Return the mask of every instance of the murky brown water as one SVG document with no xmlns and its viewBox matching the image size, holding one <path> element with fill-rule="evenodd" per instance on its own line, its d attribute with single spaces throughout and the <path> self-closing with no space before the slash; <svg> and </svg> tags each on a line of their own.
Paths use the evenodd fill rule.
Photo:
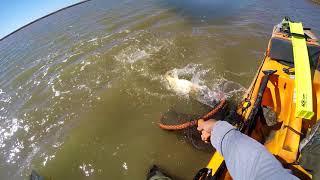
<svg viewBox="0 0 320 180">
<path fill-rule="evenodd" d="M 92 1 L 57 13 L 31 25 L 0 42 L 0 179 L 25 179 L 33 168 L 46 177 L 54 179 L 145 179 L 147 169 L 153 164 L 158 164 L 179 179 L 190 179 L 199 168 L 205 166 L 211 155 L 195 149 L 179 135 L 159 129 L 156 124 L 161 113 L 178 103 L 184 103 L 186 109 L 190 108 L 192 101 L 167 89 L 162 78 L 165 73 L 176 68 L 188 73 L 199 83 L 213 90 L 223 90 L 233 99 L 239 97 L 251 81 L 264 53 L 273 25 L 277 23 L 286 15 L 302 21 L 319 35 L 320 29 L 320 6 L 311 1 L 303 0 L 262 1 L 256 0 L 225 1 L 219 0 L 154 1 L 148 0 L 119 2 L 110 0 L 106 2 Z"/>
</svg>

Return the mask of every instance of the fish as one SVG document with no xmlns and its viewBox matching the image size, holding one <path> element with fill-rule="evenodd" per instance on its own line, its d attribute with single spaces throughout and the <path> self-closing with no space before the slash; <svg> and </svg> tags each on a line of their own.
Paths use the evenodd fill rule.
<svg viewBox="0 0 320 180">
<path fill-rule="evenodd" d="M 188 80 L 180 78 L 176 75 L 175 76 L 172 72 L 168 72 L 164 75 L 165 81 L 166 79 L 168 89 L 169 89 L 180 95 L 190 96 L 195 95 L 199 92 L 201 88 L 199 85 L 192 82 Z"/>
<path fill-rule="evenodd" d="M 167 86 L 168 89 L 174 92 L 178 95 L 189 97 L 190 97 L 198 101 L 211 107 L 215 107 L 219 100 L 218 96 L 217 98 L 217 93 L 211 91 L 207 86 L 196 84 L 189 80 L 181 78 L 176 74 L 172 72 L 168 71 L 164 76 Z"/>
</svg>

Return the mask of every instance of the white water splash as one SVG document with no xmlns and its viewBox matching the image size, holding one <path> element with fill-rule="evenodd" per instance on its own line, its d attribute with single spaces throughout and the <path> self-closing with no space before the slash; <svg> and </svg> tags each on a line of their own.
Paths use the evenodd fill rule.
<svg viewBox="0 0 320 180">
<path fill-rule="evenodd" d="M 211 88 L 214 92 L 215 90 L 222 91 L 224 95 L 227 99 L 237 95 L 245 93 L 247 89 L 245 87 L 238 83 L 233 81 L 228 80 L 224 78 L 219 78 Z M 243 96 L 239 96 L 235 98 L 240 98 Z"/>
<path fill-rule="evenodd" d="M 0 102 L 9 103 L 11 102 L 12 97 L 7 94 L 6 95 L 6 91 L 5 93 L 1 88 L 0 90 Z"/>
<path fill-rule="evenodd" d="M 142 47 L 138 47 L 137 45 L 130 46 L 122 50 L 121 52 L 114 56 L 115 60 L 120 62 L 125 63 L 132 64 L 138 61 L 145 60 L 143 59 L 147 59 L 153 54 L 159 52 L 162 47 L 162 45 L 153 45 L 149 44 L 147 45 Z"/>
<path fill-rule="evenodd" d="M 92 165 L 90 163 L 88 164 L 83 163 L 83 164 L 78 167 L 83 171 L 83 172 L 85 176 L 89 176 L 93 174 L 95 170 L 94 169 Z"/>
<path fill-rule="evenodd" d="M 48 74 L 49 68 L 48 66 L 44 71 L 42 77 L 43 78 Z"/>
<path fill-rule="evenodd" d="M 116 60 L 125 63 L 129 63 L 131 64 L 136 62 L 140 60 L 148 58 L 151 55 L 144 50 L 139 49 L 133 50 L 129 48 L 124 50 L 119 54 L 113 57 L 116 59 Z"/>
<path fill-rule="evenodd" d="M 5 140 L 11 137 L 17 132 L 19 128 L 23 128 L 22 127 L 20 124 L 21 121 L 17 120 L 19 119 L 13 118 L 10 124 L 11 125 L 8 125 L 6 129 L 2 129 L 3 135 L 1 132 L 1 138 L 3 138 Z"/>
<path fill-rule="evenodd" d="M 84 64 L 80 69 L 80 71 L 82 71 L 86 68 L 85 67 L 91 64 L 91 62 L 86 62 L 84 63 L 84 62 L 80 64 Z"/>
<path fill-rule="evenodd" d="M 169 71 L 163 76 L 164 82 L 167 89 L 172 91 L 176 93 L 177 95 L 188 98 L 190 97 L 198 101 L 211 107 L 214 107 L 217 103 L 223 96 L 227 98 L 231 97 L 235 94 L 245 91 L 245 88 L 241 85 L 232 81 L 229 81 L 221 77 L 217 77 L 216 81 L 212 85 L 210 89 L 203 80 L 205 75 L 210 71 L 209 69 L 201 70 L 201 65 L 197 64 L 189 64 L 183 68 L 179 69 L 176 68 Z"/>
<path fill-rule="evenodd" d="M 124 170 L 128 170 L 128 166 L 126 162 L 125 161 L 122 165 L 122 166 Z"/>
<path fill-rule="evenodd" d="M 97 41 L 98 38 L 96 37 L 94 38 L 89 40 L 86 42 L 90 42 Z"/>
<path fill-rule="evenodd" d="M 74 56 L 76 56 L 84 52 L 81 51 L 79 52 L 78 52 L 74 54 L 68 55 L 70 56 L 65 59 L 61 61 L 64 63 L 66 62 Z"/>
<path fill-rule="evenodd" d="M 203 76 L 210 70 L 200 70 L 200 65 L 194 64 L 189 64 L 183 68 L 179 69 L 174 69 L 167 72 L 164 76 L 164 81 L 167 88 L 168 89 L 176 93 L 177 95 L 189 98 L 190 97 L 195 99 L 198 101 L 211 107 L 214 107 L 217 103 L 217 101 L 221 98 L 220 96 L 220 92 L 210 90 L 205 84 L 204 86 L 204 81 L 202 80 Z"/>
<path fill-rule="evenodd" d="M 68 91 L 64 91 L 62 92 L 58 90 L 56 90 L 54 85 L 51 86 L 51 87 L 55 97 L 58 97 L 62 95 L 62 94 L 66 94 L 70 93 L 69 89 Z"/>
<path fill-rule="evenodd" d="M 55 159 L 55 155 L 50 155 L 52 156 L 47 156 L 45 157 L 43 163 L 42 161 L 43 166 L 46 166 L 47 162 L 53 159 L 54 157 Z"/>
<path fill-rule="evenodd" d="M 10 150 L 9 151 L 9 155 L 8 153 L 6 162 L 8 163 L 15 164 L 18 159 L 20 158 L 19 154 L 24 147 L 23 142 L 19 141 L 16 141 L 12 146 Z"/>
</svg>

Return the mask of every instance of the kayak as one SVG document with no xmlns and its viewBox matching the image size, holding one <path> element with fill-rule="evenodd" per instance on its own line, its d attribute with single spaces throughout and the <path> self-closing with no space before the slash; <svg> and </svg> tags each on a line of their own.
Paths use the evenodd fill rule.
<svg viewBox="0 0 320 180">
<path fill-rule="evenodd" d="M 305 169 L 299 163 L 299 159 L 304 155 L 300 152 L 302 147 L 301 142 L 305 137 L 309 135 L 311 130 L 320 118 L 320 42 L 310 28 L 303 28 L 301 23 L 295 23 L 286 18 L 284 21 L 274 27 L 262 62 L 253 80 L 244 97 L 237 107 L 237 113 L 240 117 L 243 123 L 236 125 L 239 130 L 255 139 L 259 142 L 282 163 L 284 167 L 292 170 L 293 174 L 302 179 L 312 179 L 311 173 Z M 223 157 L 217 152 L 215 152 L 206 168 L 214 176 L 223 179 L 229 179 L 231 178 L 223 161 Z"/>
</svg>

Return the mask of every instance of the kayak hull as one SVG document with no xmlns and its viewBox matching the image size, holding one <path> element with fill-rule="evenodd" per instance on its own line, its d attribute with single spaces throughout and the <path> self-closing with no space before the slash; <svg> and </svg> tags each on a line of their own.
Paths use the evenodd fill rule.
<svg viewBox="0 0 320 180">
<path fill-rule="evenodd" d="M 314 34 L 309 29 L 303 31 L 308 38 L 306 42 L 308 47 L 310 61 L 312 89 L 312 101 L 314 116 L 310 119 L 297 118 L 295 113 L 296 109 L 296 105 L 295 70 L 293 61 L 290 57 L 292 52 L 286 53 L 290 55 L 283 55 L 283 52 L 278 52 L 274 49 L 280 44 L 273 44 L 279 40 L 285 45 L 279 45 L 283 47 L 290 41 L 290 37 L 286 34 L 280 32 L 280 25 L 276 25 L 274 29 L 262 62 L 250 86 L 244 96 L 242 101 L 238 104 L 237 112 L 242 118 L 244 124 L 246 124 L 249 117 L 254 108 L 253 106 L 257 100 L 261 83 L 265 75 L 264 71 L 273 70 L 277 71 L 270 76 L 266 88 L 263 93 L 261 106 L 270 109 L 275 117 L 272 126 L 265 122 L 267 118 L 257 117 L 254 129 L 250 136 L 266 146 L 268 151 L 274 155 L 286 168 L 290 168 L 295 175 L 302 179 L 312 179 L 311 175 L 299 165 L 296 164 L 300 156 L 299 147 L 301 141 L 301 137 L 309 132 L 311 127 L 320 119 L 320 65 L 318 56 L 314 56 L 310 57 L 310 52 L 313 56 L 315 52 L 320 54 L 320 45 L 318 40 Z M 216 151 L 207 167 L 217 169 L 222 163 L 223 159 Z M 223 179 L 231 179 L 230 175 L 225 171 Z M 286 56 L 284 61 L 275 58 L 280 56 Z M 212 171 L 214 175 L 218 171 Z M 277 50 L 281 51 L 282 49 Z"/>
</svg>

